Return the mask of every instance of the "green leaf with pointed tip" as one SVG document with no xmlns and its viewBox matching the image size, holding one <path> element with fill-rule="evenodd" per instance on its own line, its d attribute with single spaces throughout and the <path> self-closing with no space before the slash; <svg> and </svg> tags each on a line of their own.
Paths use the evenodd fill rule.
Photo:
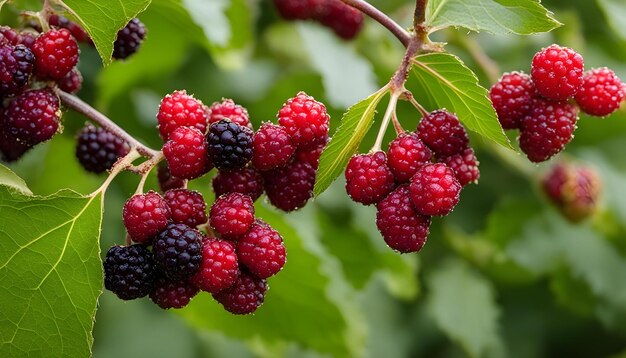
<svg viewBox="0 0 626 358">
<path fill-rule="evenodd" d="M 26 196 L 6 186 L 0 186 L 0 210 L 2 218 L 0 222 L 0 357 L 90 357 L 93 340 L 92 333 L 97 300 L 102 288 L 102 269 L 99 251 L 99 239 L 102 214 L 102 194 L 86 197 L 68 190 L 46 197 Z"/>
<path fill-rule="evenodd" d="M 23 194 L 28 195 L 32 195 L 32 193 L 23 179 L 18 176 L 12 171 L 8 168 L 1 164 L 0 165 L 0 186 L 6 186 L 17 190 Z"/>
<path fill-rule="evenodd" d="M 389 90 L 385 87 L 364 100 L 352 106 L 348 110 L 343 116 L 341 123 L 334 134 L 330 142 L 324 150 L 321 156 L 314 191 L 315 197 L 324 192 L 330 185 L 341 173 L 345 168 L 350 158 L 356 151 L 361 142 L 373 123 L 377 105 L 383 97 Z"/>
<path fill-rule="evenodd" d="M 105 66 L 112 62 L 113 44 L 117 37 L 117 32 L 126 25 L 129 21 L 147 8 L 152 0 L 126 0 L 122 1 L 100 0 L 63 0 L 61 3 L 65 6 L 72 18 L 76 20 L 89 34 L 93 41 L 100 55 Z"/>
<path fill-rule="evenodd" d="M 508 148 L 512 148 L 510 143 L 499 123 L 497 116 L 489 98 L 487 90 L 480 85 L 476 76 L 459 58 L 450 54 L 438 53 L 417 56 L 414 60 L 412 70 L 413 75 L 406 84 L 412 91 L 415 97 L 422 105 L 431 110 L 445 108 L 450 111 L 456 113 L 462 123 L 469 129 L 495 142 Z"/>
<path fill-rule="evenodd" d="M 459 0 L 431 0 L 428 4 L 426 14 L 426 24 L 434 31 L 449 27 L 463 27 L 473 31 L 485 31 L 497 34 L 511 33 L 525 35 L 543 32 L 548 32 L 562 25 L 554 18 L 552 13 L 542 6 L 538 0 L 475 0 L 471 1 Z"/>
</svg>

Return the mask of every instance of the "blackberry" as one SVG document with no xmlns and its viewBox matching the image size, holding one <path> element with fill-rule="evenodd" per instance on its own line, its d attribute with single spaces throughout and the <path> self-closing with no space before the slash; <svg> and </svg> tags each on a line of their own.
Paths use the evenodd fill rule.
<svg viewBox="0 0 626 358">
<path fill-rule="evenodd" d="M 276 274 L 282 269 L 286 262 L 286 251 L 282 237 L 279 232 L 274 229 L 269 225 L 261 220 L 257 220 L 246 234 L 239 238 L 236 249 L 239 261 L 253 274 L 259 278 L 267 278 Z"/>
<path fill-rule="evenodd" d="M 245 167 L 245 168 L 234 171 L 225 172 L 221 171 L 213 178 L 212 183 L 213 189 L 217 197 L 230 193 L 239 193 L 249 196 L 254 202 L 263 194 L 263 177 L 259 171 L 252 167 Z"/>
<path fill-rule="evenodd" d="M 106 289 L 114 293 L 122 300 L 130 300 L 143 297 L 149 294 L 153 287 L 155 276 L 155 268 L 152 254 L 144 245 L 133 245 L 125 247 L 119 246 L 114 246 L 109 249 L 103 262 L 104 274 L 104 284 Z"/>
<path fill-rule="evenodd" d="M 28 84 L 32 73 L 35 59 L 34 55 L 28 48 L 23 45 L 10 46 L 10 45 L 0 46 L 0 95 L 7 97 L 16 95 L 22 92 Z"/>
<path fill-rule="evenodd" d="M 176 223 L 170 223 L 154 240 L 152 248 L 156 264 L 168 277 L 180 279 L 190 277 L 196 273 L 200 269 L 202 258 L 203 234 L 196 230 L 184 224 Z"/>
<path fill-rule="evenodd" d="M 253 155 L 252 143 L 253 139 L 253 132 L 249 128 L 241 126 L 228 120 L 221 120 L 212 124 L 209 128 L 209 132 L 207 139 L 209 147 L 208 151 L 213 164 L 217 169 L 226 171 L 241 169 L 250 161 Z"/>
<path fill-rule="evenodd" d="M 316 175 L 316 170 L 309 163 L 296 161 L 285 167 L 269 171 L 263 173 L 264 181 L 264 187 L 271 204 L 280 209 L 287 212 L 296 210 L 304 206 L 309 199 L 313 197 L 313 191 Z"/>
<path fill-rule="evenodd" d="M 269 288 L 265 279 L 258 278 L 246 272 L 242 272 L 236 282 L 229 288 L 213 294 L 213 296 L 228 312 L 240 315 L 251 314 L 263 304 L 266 292 Z"/>
<path fill-rule="evenodd" d="M 118 59 L 125 59 L 137 52 L 146 36 L 146 29 L 144 24 L 137 18 L 133 18 L 125 27 L 118 32 L 116 41 L 114 43 L 113 58 Z"/>
<path fill-rule="evenodd" d="M 10 102 L 5 112 L 4 121 L 3 126 L 6 134 L 13 137 L 17 140 L 32 146 L 50 139 L 56 134 L 59 128 L 61 114 L 59 97 L 51 90 L 46 88 L 38 90 L 30 90 L 25 92 Z"/>
<path fill-rule="evenodd" d="M 95 173 L 101 173 L 111 169 L 118 159 L 126 155 L 130 151 L 130 147 L 128 143 L 114 134 L 103 128 L 97 128 L 89 123 L 81 131 L 78 136 L 76 150 L 75 154 L 79 162 L 85 170 Z"/>
<path fill-rule="evenodd" d="M 231 193 L 218 197 L 211 207 L 209 218 L 210 225 L 220 234 L 230 238 L 245 234 L 250 228 L 254 220 L 254 207 L 252 199 L 245 195 L 237 193 Z"/>
<path fill-rule="evenodd" d="M 22 157 L 25 153 L 33 147 L 33 145 L 28 143 L 23 142 L 18 140 L 14 137 L 5 132 L 2 124 L 3 120 L 0 115 L 0 159 L 7 162 L 11 162 L 16 161 Z M 0 110 L 0 114 L 5 111 Z"/>
<path fill-rule="evenodd" d="M 157 276 L 155 281 L 153 290 L 149 294 L 150 299 L 162 309 L 171 309 L 169 308 L 179 309 L 185 307 L 200 290 L 187 279 L 172 279 L 163 274 L 157 275 Z"/>
</svg>

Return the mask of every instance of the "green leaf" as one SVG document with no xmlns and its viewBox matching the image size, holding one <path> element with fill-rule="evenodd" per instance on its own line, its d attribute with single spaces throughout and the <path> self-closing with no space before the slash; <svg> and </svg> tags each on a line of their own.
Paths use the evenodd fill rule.
<svg viewBox="0 0 626 358">
<path fill-rule="evenodd" d="M 4 5 L 6 4 L 8 0 L 0 0 L 0 12 L 3 6 Z"/>
<path fill-rule="evenodd" d="M 502 350 L 502 343 L 498 333 L 500 312 L 495 300 L 494 289 L 490 283 L 463 263 L 457 260 L 450 260 L 443 264 L 426 279 L 430 290 L 427 306 L 428 311 L 442 331 L 454 341 L 460 344 L 469 355 L 473 357 L 484 356 Z"/>
<path fill-rule="evenodd" d="M 91 332 L 93 327 L 97 300 L 102 288 L 102 269 L 99 252 L 99 239 L 102 214 L 102 194 L 86 197 L 68 190 L 46 197 L 26 196 L 0 185 L 0 211 L 2 215 L 0 228 L 0 357 L 90 357 L 93 340 Z"/>
<path fill-rule="evenodd" d="M 458 27 L 463 27 L 473 31 L 486 31 L 496 34 L 502 34 L 511 33 L 525 35 L 541 32 L 549 32 L 562 24 L 553 18 L 553 14 L 543 7 L 538 0 L 474 0 L 470 2 L 463 0 L 430 0 L 428 4 L 426 14 L 426 25 L 432 28 L 430 32 L 453 26 Z"/>
<path fill-rule="evenodd" d="M 32 193 L 23 179 L 18 176 L 12 171 L 8 168 L 1 164 L 0 165 L 0 186 L 6 186 L 17 190 L 25 195 L 32 195 Z"/>
<path fill-rule="evenodd" d="M 105 66 L 109 65 L 112 60 L 113 44 L 117 37 L 117 32 L 126 25 L 129 21 L 147 8 L 152 0 L 126 0 L 122 1 L 100 0 L 64 0 L 60 3 L 64 5 L 74 19 L 88 32 L 94 43 L 100 55 Z"/>
<path fill-rule="evenodd" d="M 626 28 L 624 25 L 626 22 L 626 3 L 622 0 L 596 0 L 599 6 L 605 14 L 609 24 L 613 29 L 616 33 L 624 39 L 626 39 Z"/>
<path fill-rule="evenodd" d="M 385 87 L 374 94 L 349 108 L 343 116 L 341 123 L 334 134 L 330 142 L 321 155 L 314 191 L 315 197 L 324 192 L 330 185 L 341 173 L 345 168 L 350 158 L 356 151 L 361 142 L 373 123 L 377 105 L 389 89 Z"/>
<path fill-rule="evenodd" d="M 408 85 L 412 82 L 417 82 L 417 88 L 410 87 L 416 99 L 427 108 L 433 109 L 445 108 L 457 114 L 459 118 L 467 128 L 505 147 L 512 148 L 510 143 L 499 123 L 494 109 L 488 97 L 487 90 L 479 85 L 476 75 L 456 56 L 443 53 L 433 53 L 419 56 L 415 58 L 412 70 L 414 81 L 409 80 Z"/>
<path fill-rule="evenodd" d="M 265 299 L 265 304 L 252 316 L 235 316 L 227 312 L 207 294 L 201 294 L 192 301 L 189 306 L 179 312 L 193 327 L 206 330 L 217 330 L 229 337 L 251 341 L 259 340 L 268 345 L 277 345 L 295 342 L 304 348 L 337 356 L 350 356 L 352 343 L 346 338 L 347 321 L 340 307 L 329 298 L 328 292 L 329 279 L 320 272 L 321 260 L 306 250 L 302 240 L 294 229 L 284 221 L 281 214 L 266 209 L 260 204 L 255 212 L 280 232 L 285 239 L 288 255 L 288 262 L 280 274 L 268 280 L 270 288 Z"/>
</svg>

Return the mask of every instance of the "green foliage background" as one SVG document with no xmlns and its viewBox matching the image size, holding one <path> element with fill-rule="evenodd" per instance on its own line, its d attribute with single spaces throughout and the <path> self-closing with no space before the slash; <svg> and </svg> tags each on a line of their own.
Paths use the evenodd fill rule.
<svg viewBox="0 0 626 358">
<path fill-rule="evenodd" d="M 375 210 L 349 202 L 340 179 L 303 210 L 286 216 L 260 202 L 257 212 L 284 235 L 288 250 L 288 264 L 283 272 L 271 280 L 266 303 L 254 317 L 234 317 L 224 313 L 218 305 L 202 294 L 187 308 L 178 312 L 162 311 L 148 301 L 122 302 L 106 291 L 100 296 L 94 330 L 93 356 L 98 357 L 323 357 L 612 357 L 626 354 L 626 163 L 623 156 L 626 140 L 626 111 L 622 110 L 608 119 L 581 118 L 575 139 L 561 156 L 582 161 L 599 170 L 605 183 L 601 212 L 588 222 L 574 226 L 566 222 L 544 199 L 534 183 L 498 159 L 489 143 L 478 136 L 471 138 L 481 162 L 481 183 L 465 188 L 460 205 L 449 218 L 435 220 L 427 247 L 418 255 L 398 255 L 386 248 L 374 225 Z M 328 104 L 334 129 L 347 108 L 385 85 L 403 56 L 401 44 L 370 19 L 356 42 L 340 41 L 326 29 L 312 23 L 287 23 L 278 19 L 270 1 L 222 0 L 155 0 L 139 16 L 150 31 L 142 50 L 127 62 L 115 62 L 105 68 L 94 48 L 83 47 L 79 66 L 86 80 L 80 96 L 99 108 L 132 134 L 156 148 L 161 144 L 154 123 L 159 100 L 167 93 L 184 88 L 208 104 L 227 96 L 247 107 L 255 125 L 274 119 L 279 106 L 301 89 Z M 481 33 L 449 29 L 433 35 L 477 73 L 484 87 L 491 85 L 458 40 L 470 36 L 506 71 L 528 70 L 533 53 L 552 42 L 576 48 L 584 57 L 587 68 L 608 65 L 626 80 L 626 6 L 620 0 L 547 0 L 542 2 L 564 26 L 552 32 L 529 36 Z M 86 119 L 68 111 L 64 117 L 64 132 L 11 167 L 37 195 L 49 195 L 67 187 L 85 195 L 97 189 L 105 178 L 84 173 L 73 158 L 74 135 Z M 123 173 L 105 195 L 101 251 L 124 240 L 121 212 L 124 201 L 134 192 L 138 177 Z M 411 24 L 413 0 L 377 0 L 371 2 L 406 26 Z M 415 128 L 419 117 L 411 106 L 401 102 L 398 114 L 405 128 Z M 193 185 L 210 199 L 210 178 L 204 178 Z M 376 130 L 369 131 L 360 150 L 370 149 Z M 16 15 L 6 6 L 1 13 L 4 23 Z M 9 212 L 0 206 L 0 225 L 8 223 Z M 11 297 L 0 291 L 1 306 L 11 305 Z M 131 1 L 134 11 L 140 11 L 147 2 Z M 382 117 L 378 112 L 374 128 Z"/>
</svg>

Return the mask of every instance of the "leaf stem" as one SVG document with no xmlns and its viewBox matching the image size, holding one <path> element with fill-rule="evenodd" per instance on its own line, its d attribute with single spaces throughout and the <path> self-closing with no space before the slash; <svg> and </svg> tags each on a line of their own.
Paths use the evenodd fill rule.
<svg viewBox="0 0 626 358">
<path fill-rule="evenodd" d="M 411 40 L 411 36 L 404 28 L 384 13 L 364 0 L 341 0 L 342 2 L 359 10 L 386 28 L 406 47 L 408 46 Z"/>
<path fill-rule="evenodd" d="M 57 92 L 61 100 L 64 105 L 85 116 L 110 132 L 121 138 L 128 142 L 130 146 L 136 149 L 142 156 L 149 158 L 159 157 L 161 152 L 153 149 L 143 144 L 125 131 L 109 118 L 79 98 L 64 91 L 58 90 Z"/>
<path fill-rule="evenodd" d="M 382 122 L 374 145 L 370 151 L 371 153 L 376 152 L 381 150 L 383 140 L 388 126 L 392 117 L 393 112 L 396 110 L 396 106 L 399 98 L 401 94 L 398 92 L 390 91 L 390 99 L 385 113 Z"/>
</svg>

